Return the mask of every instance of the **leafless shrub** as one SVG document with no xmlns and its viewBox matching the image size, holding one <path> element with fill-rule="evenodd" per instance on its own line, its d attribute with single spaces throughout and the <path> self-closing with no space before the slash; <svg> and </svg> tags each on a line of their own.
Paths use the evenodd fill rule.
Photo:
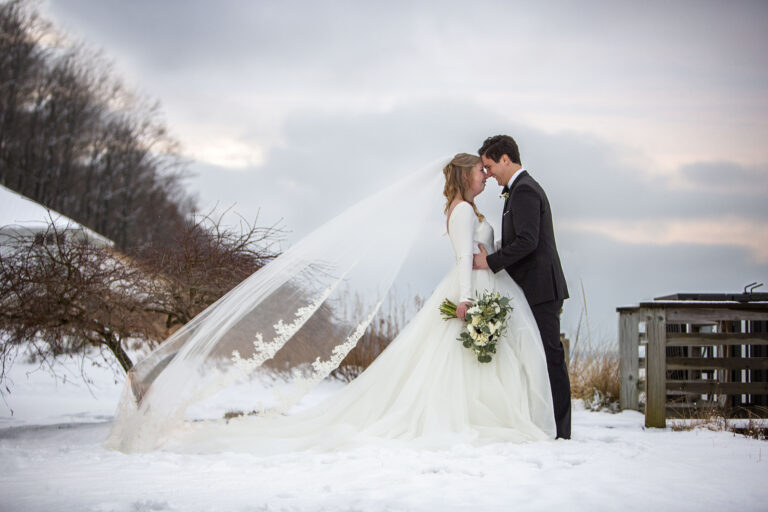
<svg viewBox="0 0 768 512">
<path fill-rule="evenodd" d="M 4 378 L 8 363 L 19 346 L 29 347 L 34 357 L 43 362 L 64 354 L 83 353 L 91 347 L 106 348 L 126 371 L 133 365 L 124 346 L 131 339 L 139 339 L 151 345 L 160 342 L 164 333 L 157 316 L 147 310 L 146 278 L 138 269 L 126 264 L 110 246 L 93 244 L 88 238 L 71 237 L 68 230 L 59 230 L 52 224 L 42 238 L 18 233 L 6 239 L 0 253 L 0 332 L 4 333 L 1 347 L 3 366 L 0 379 Z"/>
<path fill-rule="evenodd" d="M 279 254 L 279 243 L 283 238 L 284 231 L 279 225 L 261 226 L 256 225 L 258 217 L 251 224 L 242 218 L 237 228 L 227 227 L 221 223 L 225 212 L 216 217 L 212 213 L 198 216 L 186 222 L 177 233 L 173 234 L 171 243 L 147 246 L 137 255 L 136 262 L 147 275 L 151 276 L 149 294 L 153 298 L 148 310 L 165 315 L 167 328 L 185 324 L 202 311 Z"/>
<path fill-rule="evenodd" d="M 5 379 L 9 365 L 21 347 L 29 347 L 34 357 L 42 363 L 51 363 L 58 355 L 87 353 L 91 348 L 107 349 L 126 372 L 133 364 L 127 352 L 129 348 L 151 349 L 168 336 L 174 328 L 188 321 L 278 254 L 275 244 L 280 238 L 281 229 L 275 226 L 265 228 L 243 222 L 238 230 L 222 227 L 220 218 L 204 216 L 191 221 L 177 234 L 173 246 L 147 248 L 138 258 L 130 258 L 106 245 L 95 244 L 86 237 L 75 237 L 70 230 L 59 230 L 52 223 L 46 232 L 35 234 L 10 234 L 0 248 L 0 382 Z"/>
</svg>

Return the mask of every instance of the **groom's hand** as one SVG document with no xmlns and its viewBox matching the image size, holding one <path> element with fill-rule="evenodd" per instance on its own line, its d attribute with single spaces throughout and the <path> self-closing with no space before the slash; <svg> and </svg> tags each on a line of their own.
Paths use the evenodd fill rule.
<svg viewBox="0 0 768 512">
<path fill-rule="evenodd" d="M 472 305 L 472 303 L 468 301 L 463 301 L 465 302 L 460 302 L 457 306 L 456 310 L 457 318 L 464 322 L 467 311 Z"/>
<path fill-rule="evenodd" d="M 487 257 L 488 253 L 487 252 L 482 244 L 478 244 L 480 252 L 479 254 L 474 254 L 473 259 L 473 269 L 489 269 L 487 262 Z"/>
</svg>

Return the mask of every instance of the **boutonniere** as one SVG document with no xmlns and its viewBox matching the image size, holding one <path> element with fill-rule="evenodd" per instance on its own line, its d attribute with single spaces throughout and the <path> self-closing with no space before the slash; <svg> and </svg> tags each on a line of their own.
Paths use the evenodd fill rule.
<svg viewBox="0 0 768 512">
<path fill-rule="evenodd" d="M 504 198 L 502 199 L 507 200 L 509 198 L 509 194 L 508 192 L 504 192 L 499 195 L 499 198 Z"/>
</svg>

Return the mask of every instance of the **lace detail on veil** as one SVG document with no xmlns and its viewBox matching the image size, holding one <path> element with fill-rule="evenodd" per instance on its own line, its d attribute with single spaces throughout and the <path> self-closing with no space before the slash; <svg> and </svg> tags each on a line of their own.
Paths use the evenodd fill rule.
<svg viewBox="0 0 768 512">
<path fill-rule="evenodd" d="M 243 359 L 237 349 L 232 351 L 232 362 L 245 374 L 250 373 L 261 367 L 264 362 L 273 358 L 279 349 L 304 325 L 329 297 L 334 290 L 335 286 L 329 288 L 312 303 L 298 309 L 295 313 L 295 320 L 289 324 L 285 324 L 281 318 L 273 327 L 278 335 L 269 342 L 265 343 L 261 331 L 255 334 L 253 343 L 254 353 L 250 358 Z"/>
<path fill-rule="evenodd" d="M 311 365 L 310 377 L 304 377 L 300 369 L 294 368 L 293 384 L 289 392 L 277 392 L 279 403 L 274 409 L 274 414 L 281 414 L 287 411 L 320 382 L 330 375 L 339 365 L 347 355 L 357 344 L 381 307 L 381 300 L 375 307 L 374 311 L 362 322 L 358 325 L 354 332 L 348 336 L 343 343 L 334 347 L 330 358 L 322 360 L 319 356 Z"/>
</svg>

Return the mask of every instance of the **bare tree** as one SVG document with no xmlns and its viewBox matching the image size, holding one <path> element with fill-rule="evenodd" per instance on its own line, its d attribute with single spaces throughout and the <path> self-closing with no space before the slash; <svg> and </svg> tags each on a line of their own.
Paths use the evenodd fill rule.
<svg viewBox="0 0 768 512">
<path fill-rule="evenodd" d="M 122 257 L 108 246 L 96 245 L 84 237 L 73 237 L 71 230 L 59 230 L 52 226 L 43 236 L 16 235 L 6 242 L 0 255 L 0 330 L 4 335 L 2 342 L 2 380 L 9 361 L 18 346 L 30 347 L 36 359 L 47 361 L 60 355 L 86 352 L 91 347 L 106 348 L 126 372 L 133 364 L 126 351 L 128 341 L 135 340 L 151 346 L 160 342 L 167 333 L 159 317 L 146 307 L 152 299 L 146 293 L 150 286 L 140 269 L 126 263 Z"/>
<path fill-rule="evenodd" d="M 0 5 L 0 183 L 68 216 L 115 241 L 120 250 L 133 254 L 147 244 L 163 244 L 183 225 L 185 217 L 195 211 L 195 201 L 183 190 L 182 183 L 186 173 L 186 164 L 181 156 L 179 144 L 170 136 L 161 116 L 159 105 L 125 89 L 100 53 L 69 42 L 37 14 L 29 2 L 15 0 Z"/>
<path fill-rule="evenodd" d="M 44 78 L 48 53 L 41 43 L 41 39 L 50 31 L 50 25 L 42 21 L 36 13 L 26 8 L 19 1 L 0 4 L 0 162 L 1 166 L 0 182 L 18 190 L 28 186 L 25 174 L 18 172 L 19 160 L 23 155 L 22 139 L 19 135 L 18 128 L 28 123 L 28 112 L 36 94 L 37 86 Z"/>
<path fill-rule="evenodd" d="M 60 355 L 88 353 L 93 347 L 107 349 L 126 372 L 133 366 L 127 348 L 152 348 L 277 255 L 283 230 L 277 225 L 262 227 L 242 221 L 238 228 L 225 228 L 219 218 L 206 215 L 189 221 L 169 245 L 145 247 L 137 257 L 128 257 L 107 246 L 94 244 L 70 229 L 59 230 L 52 223 L 46 232 L 36 235 L 15 235 L 4 241 L 0 255 L 0 382 L 4 379 L 8 365 L 20 347 L 30 347 L 34 356 L 45 363 Z"/>
<path fill-rule="evenodd" d="M 172 234 L 172 243 L 163 245 L 156 244 L 145 247 L 137 256 L 137 262 L 146 274 L 153 276 L 152 283 L 153 310 L 166 316 L 166 327 L 171 327 L 184 324 L 279 254 L 279 244 L 284 233 L 279 224 L 264 227 L 257 226 L 258 216 L 252 224 L 242 219 L 236 228 L 226 227 L 221 223 L 225 212 L 215 218 L 212 213 L 200 215 L 188 221 L 178 233 Z"/>
<path fill-rule="evenodd" d="M 100 54 L 70 42 L 37 14 L 32 1 L 13 0 L 0 4 L 0 183 L 65 215 L 114 241 L 118 251 L 75 241 L 51 228 L 52 244 L 40 244 L 22 236 L 0 247 L 0 337 L 4 378 L 7 358 L 22 344 L 31 343 L 39 359 L 49 359 L 60 354 L 83 353 L 93 346 L 108 349 L 126 370 L 132 365 L 126 350 L 128 341 L 153 345 L 166 337 L 170 330 L 185 323 L 279 253 L 276 244 L 283 233 L 279 226 L 260 227 L 245 222 L 233 229 L 222 227 L 221 217 L 202 216 L 189 220 L 197 207 L 182 185 L 187 170 L 177 142 L 169 134 L 157 104 L 126 89 Z"/>
</svg>

